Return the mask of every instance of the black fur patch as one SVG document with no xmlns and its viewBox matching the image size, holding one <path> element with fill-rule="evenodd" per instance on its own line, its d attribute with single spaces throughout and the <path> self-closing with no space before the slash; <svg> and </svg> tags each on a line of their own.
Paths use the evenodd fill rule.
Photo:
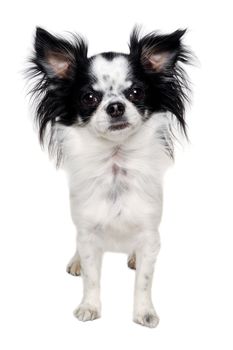
<svg viewBox="0 0 233 350">
<path fill-rule="evenodd" d="M 185 106 L 185 102 L 188 101 L 188 95 L 189 89 L 185 72 L 179 63 L 188 63 L 191 58 L 191 53 L 185 48 L 181 42 L 181 38 L 184 34 L 186 30 L 178 30 L 171 34 L 167 35 L 158 35 L 155 31 L 141 38 L 140 37 L 138 28 L 135 28 L 131 34 L 130 43 L 130 61 L 132 65 L 134 74 L 138 80 L 143 82 L 146 87 L 146 92 L 144 104 L 149 113 L 150 114 L 157 111 L 169 111 L 177 118 L 178 122 L 185 134 L 186 134 L 186 125 L 184 117 Z M 151 53 L 156 52 L 160 53 L 167 52 L 171 52 L 171 59 L 168 65 L 160 71 L 152 70 L 142 59 L 144 49 L 149 51 Z"/>
</svg>

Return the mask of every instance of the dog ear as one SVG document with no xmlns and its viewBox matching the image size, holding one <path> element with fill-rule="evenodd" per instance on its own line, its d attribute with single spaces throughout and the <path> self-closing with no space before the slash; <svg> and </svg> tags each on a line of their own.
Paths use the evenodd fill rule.
<svg viewBox="0 0 233 350">
<path fill-rule="evenodd" d="M 182 61 L 182 51 L 181 38 L 187 30 L 178 30 L 168 35 L 159 35 L 153 32 L 139 39 L 139 31 L 136 27 L 131 34 L 130 43 L 130 54 L 134 56 L 136 55 L 139 60 L 145 71 L 157 73 L 162 73 L 174 67 L 175 64 L 178 59 Z"/>
<path fill-rule="evenodd" d="M 76 37 L 76 43 L 74 44 L 68 41 L 54 36 L 45 30 L 41 28 L 37 28 L 36 32 L 35 45 L 35 57 L 34 61 L 36 64 L 39 70 L 46 74 L 49 78 L 68 79 L 72 79 L 74 75 L 77 68 L 77 63 L 78 57 L 85 58 L 87 57 L 87 48 L 85 44 L 81 38 Z"/>
</svg>

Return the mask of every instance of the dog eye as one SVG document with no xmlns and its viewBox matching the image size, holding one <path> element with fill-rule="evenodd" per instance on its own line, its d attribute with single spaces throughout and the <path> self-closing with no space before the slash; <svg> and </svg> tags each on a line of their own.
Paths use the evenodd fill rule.
<svg viewBox="0 0 233 350">
<path fill-rule="evenodd" d="M 134 87 L 130 89 L 128 93 L 128 99 L 131 101 L 138 101 L 143 99 L 144 97 L 144 92 L 142 88 L 136 87 Z"/>
<path fill-rule="evenodd" d="M 91 93 L 86 93 L 83 95 L 81 99 L 84 104 L 89 106 L 94 107 L 98 105 L 99 101 L 99 97 L 93 92 L 89 92 Z"/>
</svg>

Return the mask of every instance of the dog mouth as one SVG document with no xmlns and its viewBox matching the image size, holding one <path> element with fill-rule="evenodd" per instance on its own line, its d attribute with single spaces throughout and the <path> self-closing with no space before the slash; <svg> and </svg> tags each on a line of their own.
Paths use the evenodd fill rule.
<svg viewBox="0 0 233 350">
<path fill-rule="evenodd" d="M 115 123 L 110 126 L 109 125 L 109 130 L 112 131 L 122 130 L 130 126 L 130 123 L 126 122 L 117 122 L 119 123 Z"/>
</svg>

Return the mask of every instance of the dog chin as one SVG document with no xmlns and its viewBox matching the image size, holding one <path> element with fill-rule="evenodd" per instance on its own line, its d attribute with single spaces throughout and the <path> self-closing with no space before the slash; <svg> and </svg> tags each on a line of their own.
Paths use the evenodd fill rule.
<svg viewBox="0 0 233 350">
<path fill-rule="evenodd" d="M 120 122 L 111 124 L 108 128 L 109 130 L 113 132 L 120 131 L 126 129 L 130 127 L 130 123 L 126 121 L 122 122 Z"/>
<path fill-rule="evenodd" d="M 98 137 L 99 136 L 110 141 L 117 142 L 122 142 L 124 141 L 133 134 L 137 131 L 138 127 L 135 125 L 133 125 L 128 122 L 123 122 L 125 123 L 119 123 L 107 125 L 109 126 L 103 131 L 102 129 L 99 133 L 97 130 Z"/>
</svg>

